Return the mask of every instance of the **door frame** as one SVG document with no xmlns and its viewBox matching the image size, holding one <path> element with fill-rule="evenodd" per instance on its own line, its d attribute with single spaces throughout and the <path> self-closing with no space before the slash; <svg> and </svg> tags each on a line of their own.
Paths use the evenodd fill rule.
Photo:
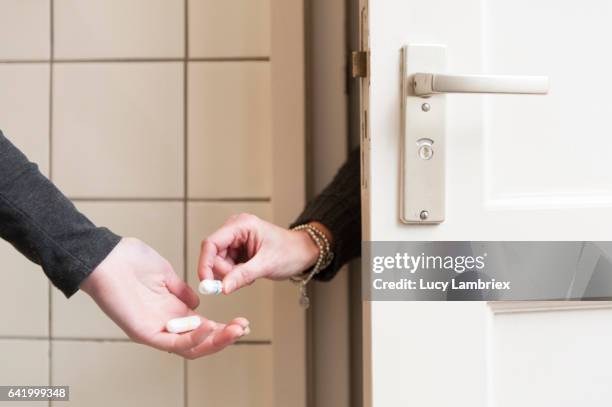
<svg viewBox="0 0 612 407">
<path fill-rule="evenodd" d="M 354 19 L 351 31 L 352 43 L 357 46 L 357 51 L 366 52 L 366 73 L 364 77 L 357 78 L 351 93 L 351 121 L 356 122 L 353 128 L 358 128 L 361 155 L 360 176 L 361 183 L 362 233 L 362 241 L 369 241 L 371 236 L 369 215 L 370 211 L 369 175 L 370 163 L 370 122 L 369 118 L 370 82 L 370 60 L 369 17 L 369 0 L 352 0 L 356 6 L 356 10 L 352 10 L 350 18 Z M 361 317 L 360 326 L 356 326 L 356 330 L 361 328 L 361 340 L 359 345 L 361 360 L 360 366 L 361 370 L 361 380 L 353 380 L 353 384 L 357 387 L 352 395 L 357 399 L 357 391 L 361 392 L 359 401 L 361 407 L 371 407 L 373 403 L 372 390 L 371 328 L 371 302 L 361 300 Z M 358 283 L 358 293 L 353 294 L 361 296 L 361 287 Z"/>
</svg>

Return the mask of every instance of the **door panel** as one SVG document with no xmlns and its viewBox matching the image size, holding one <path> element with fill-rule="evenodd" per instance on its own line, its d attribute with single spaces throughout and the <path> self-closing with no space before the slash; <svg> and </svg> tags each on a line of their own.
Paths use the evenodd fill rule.
<svg viewBox="0 0 612 407">
<path fill-rule="evenodd" d="M 609 350 L 609 342 L 612 337 L 612 324 L 601 322 L 612 320 L 612 308 L 596 309 L 584 308 L 576 310 L 562 309 L 554 309 L 543 312 L 494 313 L 492 327 L 490 375 L 492 405 L 500 407 L 513 407 L 519 405 L 546 406 L 600 406 L 609 405 L 612 398 L 609 367 L 612 363 L 612 354 Z"/>
<path fill-rule="evenodd" d="M 612 81 L 606 78 L 612 70 L 612 59 L 598 52 L 608 46 L 606 30 L 612 15 L 612 7 L 608 2 L 596 1 L 577 2 L 573 1 L 482 1 L 482 69 L 489 72 L 518 73 L 540 72 L 551 77 L 550 95 L 542 98 L 520 97 L 486 97 L 485 102 L 484 151 L 487 195 L 486 199 L 492 208 L 571 207 L 610 206 L 612 195 L 612 173 L 609 162 L 612 105 L 604 89 L 609 89 Z"/>
<path fill-rule="evenodd" d="M 364 32 L 369 36 L 370 77 L 361 84 L 370 91 L 362 97 L 363 151 L 362 181 L 364 241 L 492 241 L 499 240 L 610 241 L 612 218 L 612 166 L 609 155 L 612 150 L 612 107 L 608 94 L 612 86 L 612 57 L 604 51 L 612 34 L 612 5 L 605 1 L 449 0 L 360 0 L 370 20 Z M 576 406 L 604 406 L 612 403 L 610 353 L 612 305 L 595 303 L 552 303 L 490 304 L 483 302 L 364 302 L 365 405 L 380 406 Z M 401 122 L 400 51 L 407 44 L 445 44 L 448 74 L 483 73 L 517 75 L 548 75 L 551 88 L 547 96 L 455 94 L 446 96 L 446 219 L 440 225 L 407 225 L 400 221 Z"/>
<path fill-rule="evenodd" d="M 612 17 L 612 6 L 600 1 L 581 2 L 579 12 L 575 2 L 546 2 L 471 0 L 462 1 L 438 0 L 429 2 L 405 1 L 371 1 L 369 29 L 371 53 L 370 111 L 371 153 L 369 157 L 369 187 L 366 196 L 372 214 L 382 214 L 366 226 L 366 233 L 373 240 L 603 240 L 610 234 L 600 225 L 612 222 L 612 173 L 607 155 L 612 150 L 611 123 L 612 105 L 605 90 L 612 88 L 612 76 L 606 75 L 612 67 L 612 60 L 605 52 L 605 22 Z M 399 221 L 398 175 L 400 170 L 400 79 L 398 74 L 401 46 L 415 44 L 444 44 L 447 48 L 447 73 L 545 74 L 550 77 L 550 93 L 545 96 L 448 94 L 446 101 L 447 118 L 446 151 L 446 221 L 438 226 L 406 226 Z"/>
</svg>

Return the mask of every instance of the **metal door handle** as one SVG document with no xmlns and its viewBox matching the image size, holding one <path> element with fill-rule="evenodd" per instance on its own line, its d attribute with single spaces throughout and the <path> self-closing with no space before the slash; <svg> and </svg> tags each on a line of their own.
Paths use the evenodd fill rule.
<svg viewBox="0 0 612 407">
<path fill-rule="evenodd" d="M 547 94 L 549 86 L 547 76 L 523 76 L 489 75 L 455 75 L 435 73 L 414 73 L 412 82 L 415 96 L 427 97 L 437 93 L 485 93 L 518 94 Z"/>
<path fill-rule="evenodd" d="M 401 145 L 400 218 L 402 222 L 410 224 L 438 224 L 444 222 L 446 214 L 446 98 L 446 93 L 544 94 L 548 92 L 549 85 L 547 76 L 460 75 L 446 73 L 446 54 L 445 47 L 441 45 L 427 45 L 409 44 L 402 49 L 400 64 L 401 74 Z"/>
</svg>

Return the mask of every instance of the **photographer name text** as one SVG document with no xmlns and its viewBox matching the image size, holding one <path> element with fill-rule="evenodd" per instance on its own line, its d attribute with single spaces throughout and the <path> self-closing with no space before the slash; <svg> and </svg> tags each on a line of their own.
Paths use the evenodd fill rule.
<svg viewBox="0 0 612 407">
<path fill-rule="evenodd" d="M 474 281 L 458 281 L 454 278 L 449 281 L 431 281 L 421 278 L 417 280 L 407 279 L 402 279 L 398 281 L 385 281 L 382 279 L 374 279 L 372 283 L 375 290 L 432 290 L 436 291 L 463 290 L 511 290 L 511 281 L 506 281 L 486 280 L 478 279 Z"/>
</svg>

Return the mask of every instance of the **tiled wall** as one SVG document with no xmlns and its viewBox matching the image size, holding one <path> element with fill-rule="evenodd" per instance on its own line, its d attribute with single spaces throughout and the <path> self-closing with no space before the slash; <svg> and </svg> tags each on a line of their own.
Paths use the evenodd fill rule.
<svg viewBox="0 0 612 407">
<path fill-rule="evenodd" d="M 196 265 L 200 241 L 234 212 L 246 211 L 271 218 L 270 53 L 269 0 L 0 0 L 0 128 L 96 223 L 108 226 L 119 234 L 139 237 L 158 250 L 195 287 Z M 0 241 L 0 384 L 50 384 L 71 386 L 71 406 L 270 406 L 272 402 L 272 284 L 263 281 L 230 298 L 203 299 L 199 310 L 207 317 L 222 320 L 245 314 L 252 322 L 252 334 L 244 341 L 217 355 L 191 362 L 129 342 L 123 333 L 81 292 L 68 300 L 49 284 L 39 268 L 25 260 L 8 244 Z"/>
</svg>

